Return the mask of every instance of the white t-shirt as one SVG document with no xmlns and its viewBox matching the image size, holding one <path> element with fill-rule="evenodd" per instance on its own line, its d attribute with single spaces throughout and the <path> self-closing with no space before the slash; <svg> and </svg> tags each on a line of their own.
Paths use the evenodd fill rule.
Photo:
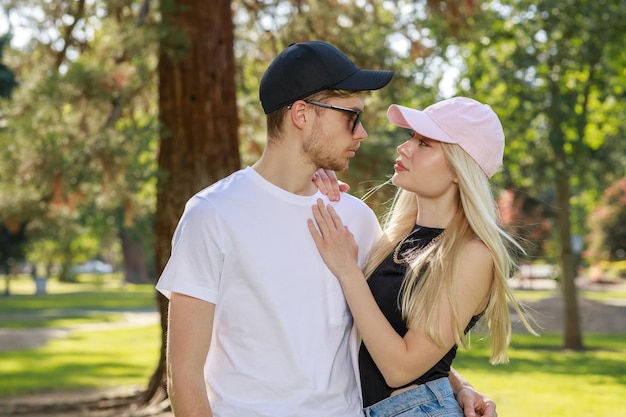
<svg viewBox="0 0 626 417">
<path fill-rule="evenodd" d="M 249 166 L 210 186 L 190 199 L 174 235 L 171 257 L 156 287 L 167 297 L 174 291 L 216 304 L 211 345 L 205 368 L 209 402 L 216 417 L 360 417 L 362 405 L 358 375 L 356 331 L 339 283 L 325 265 L 308 230 L 306 220 L 313 217 L 311 208 L 319 197 L 329 202 L 320 192 L 310 197 L 290 193 L 268 182 Z M 359 263 L 363 265 L 370 250 L 382 233 L 374 212 L 357 198 L 344 194 L 339 202 L 331 203 L 355 237 L 359 246 Z"/>
</svg>

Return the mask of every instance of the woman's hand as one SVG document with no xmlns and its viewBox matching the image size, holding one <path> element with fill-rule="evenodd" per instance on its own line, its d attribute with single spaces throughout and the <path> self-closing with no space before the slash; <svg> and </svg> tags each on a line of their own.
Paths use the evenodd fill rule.
<svg viewBox="0 0 626 417">
<path fill-rule="evenodd" d="M 465 417 L 473 417 L 477 416 L 494 417 L 498 416 L 495 403 L 471 387 L 463 387 L 455 396 L 460 405 L 464 410 Z"/>
<path fill-rule="evenodd" d="M 334 171 L 330 170 L 319 169 L 313 176 L 312 180 L 316 185 L 322 194 L 327 195 L 330 201 L 339 201 L 342 192 L 346 192 L 350 189 L 349 185 L 338 180 Z"/>
<path fill-rule="evenodd" d="M 310 232 L 323 259 L 328 267 L 336 277 L 340 279 L 345 276 L 356 270 L 360 272 L 358 264 L 358 247 L 352 234 L 347 227 L 343 225 L 341 219 L 331 206 L 325 206 L 322 200 L 318 198 L 317 205 L 313 206 L 313 214 L 315 223 L 309 218 L 308 225 Z"/>
</svg>

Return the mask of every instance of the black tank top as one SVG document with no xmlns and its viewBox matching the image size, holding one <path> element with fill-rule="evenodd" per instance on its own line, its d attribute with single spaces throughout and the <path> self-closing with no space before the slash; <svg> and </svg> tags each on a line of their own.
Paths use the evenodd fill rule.
<svg viewBox="0 0 626 417">
<path fill-rule="evenodd" d="M 402 283 L 406 273 L 407 263 L 399 264 L 393 261 L 393 253 L 390 253 L 372 274 L 368 280 L 368 284 L 379 307 L 393 328 L 400 336 L 404 336 L 408 330 L 406 323 L 403 319 L 399 304 L 399 296 Z M 390 396 L 392 392 L 398 388 L 391 388 L 386 384 L 383 376 L 376 366 L 365 345 L 362 342 L 359 353 L 359 363 L 364 407 L 370 406 Z M 426 246 L 433 239 L 442 233 L 443 229 L 424 227 L 417 225 L 402 244 L 398 252 L 401 259 L 403 254 Z M 447 376 L 456 353 L 457 348 L 456 344 L 442 359 L 423 375 L 406 385 L 421 384 Z M 465 331 L 469 331 L 480 318 L 479 316 L 473 316 Z"/>
</svg>

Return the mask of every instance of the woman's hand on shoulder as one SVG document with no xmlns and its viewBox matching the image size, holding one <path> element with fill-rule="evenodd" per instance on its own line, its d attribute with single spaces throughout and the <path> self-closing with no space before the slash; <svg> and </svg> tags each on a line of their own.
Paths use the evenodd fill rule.
<svg viewBox="0 0 626 417">
<path fill-rule="evenodd" d="M 339 201 L 342 192 L 346 192 L 350 189 L 349 185 L 338 180 L 334 171 L 330 170 L 320 169 L 314 173 L 312 180 L 316 185 L 322 194 L 327 195 L 330 201 Z"/>
</svg>

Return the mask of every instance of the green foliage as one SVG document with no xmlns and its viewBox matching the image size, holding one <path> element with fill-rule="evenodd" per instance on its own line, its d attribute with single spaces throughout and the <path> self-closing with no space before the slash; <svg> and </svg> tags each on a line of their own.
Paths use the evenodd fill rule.
<svg viewBox="0 0 626 417">
<path fill-rule="evenodd" d="M 33 1 L 30 8 L 17 8 L 12 11 L 26 17 L 39 10 L 48 16 L 25 51 L 9 50 L 8 61 L 21 63 L 16 73 L 21 82 L 5 112 L 13 115 L 0 135 L 0 221 L 13 220 L 27 223 L 32 259 L 43 264 L 61 264 L 65 269 L 72 263 L 97 255 L 120 260 L 120 245 L 115 243 L 122 232 L 128 235 L 140 235 L 146 248 L 152 248 L 151 233 L 144 233 L 154 211 L 157 140 L 156 49 L 156 26 L 148 15 L 139 26 L 136 14 L 141 2 L 85 2 L 82 10 L 77 3 Z"/>
<path fill-rule="evenodd" d="M 555 212 L 556 178 L 567 178 L 571 189 L 571 233 L 584 236 L 586 215 L 602 190 L 615 179 L 624 176 L 625 145 L 623 140 L 625 107 L 623 77 L 624 54 L 616 51 L 623 37 L 623 26 L 626 10 L 624 1 L 615 2 L 580 0 L 571 0 L 566 3 L 552 0 L 534 1 L 514 1 L 483 2 L 482 12 L 473 17 L 474 32 L 462 40 L 458 53 L 463 58 L 464 68 L 457 84 L 458 92 L 490 103 L 503 122 L 507 139 L 504 170 L 501 176 L 504 185 L 543 203 L 545 212 Z"/>
</svg>

